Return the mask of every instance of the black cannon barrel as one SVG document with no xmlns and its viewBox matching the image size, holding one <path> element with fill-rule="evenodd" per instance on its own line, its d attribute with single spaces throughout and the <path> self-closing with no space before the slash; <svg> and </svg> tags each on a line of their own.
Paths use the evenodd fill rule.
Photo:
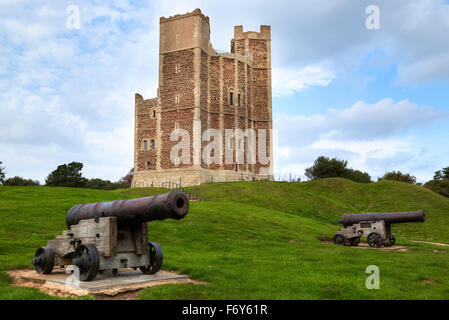
<svg viewBox="0 0 449 320">
<path fill-rule="evenodd" d="M 72 207 L 66 215 L 66 222 L 68 227 L 76 224 L 81 220 L 90 219 L 105 216 L 115 216 L 120 225 L 128 225 L 145 222 L 170 218 L 178 220 L 184 218 L 188 211 L 189 207 L 189 201 L 187 196 L 182 192 L 178 190 L 172 190 L 169 193 L 136 199 L 120 200 L 106 202 L 79 204 Z"/>
<path fill-rule="evenodd" d="M 339 222 L 346 226 L 352 225 L 364 221 L 383 220 L 387 223 L 392 224 L 396 223 L 419 222 L 425 222 L 425 215 L 423 210 L 417 210 L 419 211 L 407 212 L 403 212 L 381 213 L 372 213 L 350 214 L 344 214 L 342 220 Z"/>
</svg>

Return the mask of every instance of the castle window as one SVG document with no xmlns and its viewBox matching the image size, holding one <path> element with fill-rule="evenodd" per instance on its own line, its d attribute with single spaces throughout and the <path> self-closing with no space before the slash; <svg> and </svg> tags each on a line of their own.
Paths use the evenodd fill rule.
<svg viewBox="0 0 449 320">
<path fill-rule="evenodd" d="M 238 97 L 238 105 L 240 108 L 241 104 L 241 95 L 239 92 Z"/>
<path fill-rule="evenodd" d="M 143 146 L 145 147 L 143 147 L 145 151 L 148 150 L 148 142 L 149 141 L 145 140 L 143 142 Z"/>
<path fill-rule="evenodd" d="M 153 138 L 151 141 L 151 149 L 154 150 L 155 148 L 155 141 Z"/>
<path fill-rule="evenodd" d="M 177 105 L 180 101 L 180 96 L 181 95 L 177 94 L 175 96 L 175 102 Z"/>
<path fill-rule="evenodd" d="M 228 145 L 230 150 L 234 149 L 233 148 L 233 140 L 232 136 L 229 140 L 229 145 Z"/>
<path fill-rule="evenodd" d="M 151 161 L 150 163 L 148 160 L 147 165 L 147 169 L 152 169 Z"/>
<path fill-rule="evenodd" d="M 229 100 L 230 106 L 233 106 L 233 92 L 230 92 Z"/>
<path fill-rule="evenodd" d="M 180 63 L 176 63 L 178 64 L 175 64 L 175 73 L 179 73 L 180 71 L 181 66 Z"/>
<path fill-rule="evenodd" d="M 153 112 L 153 118 L 156 118 L 156 110 L 153 109 L 152 114 Z"/>
</svg>

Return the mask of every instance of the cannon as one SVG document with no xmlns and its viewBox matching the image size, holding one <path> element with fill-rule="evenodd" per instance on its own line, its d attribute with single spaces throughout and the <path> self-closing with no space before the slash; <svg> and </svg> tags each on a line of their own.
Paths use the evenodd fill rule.
<svg viewBox="0 0 449 320">
<path fill-rule="evenodd" d="M 395 236 L 391 231 L 391 224 L 417 222 L 425 222 L 425 214 L 423 210 L 417 210 L 419 211 L 407 212 L 377 213 L 345 214 L 340 222 L 344 227 L 335 233 L 333 240 L 335 244 L 339 245 L 356 246 L 360 243 L 361 236 L 366 237 L 369 246 L 375 248 L 379 248 L 383 246 L 393 246 L 396 240 Z"/>
<path fill-rule="evenodd" d="M 138 268 L 145 274 L 154 274 L 162 267 L 163 255 L 160 246 L 155 242 L 148 242 L 148 226 L 147 222 L 169 218 L 179 220 L 185 217 L 189 208 L 189 201 L 187 196 L 179 190 L 173 190 L 165 194 L 142 198 L 107 202 L 79 204 L 72 207 L 66 215 L 66 222 L 68 229 L 54 239 L 48 241 L 47 246 L 38 249 L 32 261 L 37 273 L 50 274 L 55 265 L 62 267 L 72 265 L 76 278 L 81 281 L 89 281 L 94 279 L 97 274 L 110 269 L 116 276 L 119 268 Z"/>
</svg>

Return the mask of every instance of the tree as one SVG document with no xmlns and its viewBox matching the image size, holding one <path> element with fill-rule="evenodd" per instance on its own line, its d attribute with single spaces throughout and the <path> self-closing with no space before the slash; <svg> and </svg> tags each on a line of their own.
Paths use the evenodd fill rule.
<svg viewBox="0 0 449 320">
<path fill-rule="evenodd" d="M 134 172 L 134 168 L 131 168 L 127 175 L 121 178 L 118 182 L 118 184 L 123 185 L 125 187 L 131 187 L 131 185 L 133 177 Z"/>
<path fill-rule="evenodd" d="M 58 166 L 57 169 L 50 173 L 46 179 L 46 185 L 49 186 L 75 187 L 85 187 L 87 179 L 83 177 L 81 171 L 83 167 L 83 164 L 78 162 L 71 162 L 71 163 Z"/>
<path fill-rule="evenodd" d="M 2 167 L 2 163 L 0 160 L 0 184 L 3 184 L 5 179 L 5 167 Z"/>
<path fill-rule="evenodd" d="M 436 171 L 434 175 L 433 180 L 442 180 L 449 179 L 449 167 L 447 167 L 440 170 Z"/>
<path fill-rule="evenodd" d="M 370 175 L 368 173 L 359 171 L 360 170 L 347 169 L 347 172 L 345 177 L 353 181 L 361 183 L 368 183 L 372 182 Z"/>
<path fill-rule="evenodd" d="M 308 179 L 313 180 L 321 178 L 338 177 L 343 177 L 346 175 L 346 171 L 348 162 L 344 160 L 338 160 L 337 158 L 329 159 L 328 157 L 320 156 L 314 162 L 313 166 L 305 170 L 305 174 Z"/>
<path fill-rule="evenodd" d="M 433 191 L 446 197 L 449 197 L 449 179 L 445 179 L 443 180 L 432 180 L 426 183 L 424 186 L 425 187 Z"/>
<path fill-rule="evenodd" d="M 423 185 L 425 187 L 435 192 L 444 196 L 449 197 L 449 167 L 447 167 L 440 170 L 436 171 L 432 180 Z"/>
<path fill-rule="evenodd" d="M 3 185 L 8 186 L 40 186 L 40 182 L 36 180 L 29 179 L 25 179 L 21 177 L 17 176 L 14 176 L 16 177 L 6 179 L 3 184 Z"/>
<path fill-rule="evenodd" d="M 407 183 L 411 184 L 415 184 L 416 182 L 416 177 L 407 173 L 403 173 L 400 171 L 392 171 L 390 172 L 386 172 L 383 177 L 379 178 L 378 181 L 387 180 L 393 180 Z"/>
<path fill-rule="evenodd" d="M 315 161 L 312 167 L 306 169 L 305 174 L 309 180 L 313 180 L 322 178 L 339 177 L 346 178 L 356 182 L 365 183 L 371 183 L 371 178 L 368 173 L 357 170 L 352 169 L 347 167 L 348 163 L 346 160 L 340 160 L 336 158 L 329 159 L 328 157 L 320 156 Z"/>
</svg>

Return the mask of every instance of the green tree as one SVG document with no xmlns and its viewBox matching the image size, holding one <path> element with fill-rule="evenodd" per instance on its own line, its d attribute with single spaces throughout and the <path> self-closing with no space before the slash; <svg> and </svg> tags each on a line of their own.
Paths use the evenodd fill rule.
<svg viewBox="0 0 449 320">
<path fill-rule="evenodd" d="M 415 184 L 416 182 L 416 177 L 412 175 L 407 173 L 403 173 L 400 171 L 392 171 L 390 172 L 386 172 L 383 177 L 382 177 L 378 179 L 379 181 L 386 180 L 393 180 L 407 183 L 411 184 Z"/>
<path fill-rule="evenodd" d="M 8 186 L 40 186 L 40 182 L 36 180 L 29 179 L 25 179 L 21 177 L 17 176 L 14 176 L 16 177 L 6 179 L 3 184 L 3 185 Z"/>
<path fill-rule="evenodd" d="M 449 179 L 445 179 L 443 180 L 432 180 L 426 183 L 424 186 L 425 187 L 433 191 L 446 197 L 449 197 Z"/>
<path fill-rule="evenodd" d="M 449 167 L 447 167 L 440 170 L 436 171 L 434 175 L 433 180 L 442 180 L 449 179 Z"/>
<path fill-rule="evenodd" d="M 427 182 L 424 186 L 425 187 L 435 192 L 444 196 L 449 197 L 449 167 L 447 167 L 440 170 L 436 171 L 434 175 L 433 180 Z"/>
<path fill-rule="evenodd" d="M 368 173 L 359 171 L 360 170 L 347 169 L 347 172 L 345 177 L 353 181 L 361 183 L 368 183 L 372 182 L 370 175 Z"/>
<path fill-rule="evenodd" d="M 78 162 L 71 162 L 71 163 L 58 166 L 57 169 L 50 173 L 46 179 L 46 185 L 49 186 L 75 187 L 85 187 L 87 179 L 83 177 L 81 171 L 83 167 L 83 164 Z"/>
<path fill-rule="evenodd" d="M 3 184 L 5 179 L 5 167 L 2 167 L 2 163 L 0 160 L 0 184 Z"/>
<path fill-rule="evenodd" d="M 305 174 L 308 179 L 313 180 L 321 178 L 338 177 L 344 177 L 346 174 L 347 166 L 348 162 L 344 160 L 340 160 L 336 158 L 331 159 L 327 157 L 321 156 L 315 160 L 313 165 L 305 170 Z"/>
<path fill-rule="evenodd" d="M 305 170 L 305 174 L 308 179 L 313 180 L 323 178 L 337 177 L 341 177 L 349 179 L 353 181 L 363 183 L 367 183 L 371 182 L 371 178 L 368 173 L 357 170 L 352 169 L 347 167 L 349 163 L 345 160 L 340 160 L 336 158 L 331 159 L 327 157 L 321 156 L 315 160 L 313 165 Z"/>
<path fill-rule="evenodd" d="M 131 187 L 131 185 L 133 177 L 134 172 L 134 168 L 131 168 L 127 175 L 121 178 L 117 183 L 121 185 L 125 188 L 127 187 Z"/>
</svg>

